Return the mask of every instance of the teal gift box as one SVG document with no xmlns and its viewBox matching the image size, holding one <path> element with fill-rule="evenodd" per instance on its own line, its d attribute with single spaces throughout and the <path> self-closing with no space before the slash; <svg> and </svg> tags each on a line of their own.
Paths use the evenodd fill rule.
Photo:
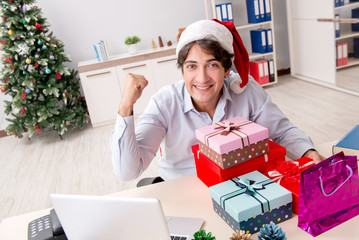
<svg viewBox="0 0 359 240">
<path fill-rule="evenodd" d="M 292 193 L 264 175 L 257 171 L 251 172 L 215 185 L 209 188 L 212 199 L 214 209 L 223 219 L 235 231 L 243 230 L 252 234 L 259 231 L 262 226 L 271 222 L 277 224 L 291 218 L 292 216 Z"/>
</svg>

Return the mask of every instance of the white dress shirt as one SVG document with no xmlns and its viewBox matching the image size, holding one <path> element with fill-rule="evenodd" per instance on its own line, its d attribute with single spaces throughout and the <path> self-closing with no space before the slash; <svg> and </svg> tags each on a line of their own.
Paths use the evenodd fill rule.
<svg viewBox="0 0 359 240">
<path fill-rule="evenodd" d="M 145 171 L 155 156 L 160 146 L 162 154 L 159 164 L 159 175 L 166 180 L 188 175 L 196 174 L 195 163 L 191 147 L 198 143 L 195 137 L 195 130 L 208 125 L 234 117 L 240 116 L 268 128 L 270 139 L 286 148 L 288 156 L 293 159 L 300 158 L 308 149 L 314 149 L 313 144 L 308 136 L 302 131 L 295 127 L 271 100 L 269 94 L 249 75 L 249 81 L 243 93 L 237 94 L 229 88 L 230 80 L 226 79 L 223 88 L 223 93 L 217 105 L 213 119 L 206 113 L 197 111 L 194 107 L 190 96 L 187 91 L 183 80 L 163 88 L 156 93 L 151 99 L 143 113 L 138 117 L 136 129 L 133 116 L 123 117 L 118 114 L 115 128 L 111 135 L 112 164 L 116 176 L 123 181 L 135 179 Z M 231 72 L 229 79 L 239 78 L 238 74 Z"/>
</svg>

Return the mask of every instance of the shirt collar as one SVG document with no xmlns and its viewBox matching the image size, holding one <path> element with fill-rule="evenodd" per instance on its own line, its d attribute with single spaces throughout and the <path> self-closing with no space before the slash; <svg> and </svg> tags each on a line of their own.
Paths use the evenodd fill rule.
<svg viewBox="0 0 359 240">
<path fill-rule="evenodd" d="M 184 85 L 184 105 L 183 109 L 184 113 L 185 113 L 193 109 L 195 109 L 190 95 L 187 90 L 185 84 Z M 217 109 L 219 105 L 225 105 L 227 99 L 228 100 L 232 102 L 232 98 L 231 98 L 226 82 L 226 80 L 222 88 L 223 92 L 217 105 Z"/>
</svg>

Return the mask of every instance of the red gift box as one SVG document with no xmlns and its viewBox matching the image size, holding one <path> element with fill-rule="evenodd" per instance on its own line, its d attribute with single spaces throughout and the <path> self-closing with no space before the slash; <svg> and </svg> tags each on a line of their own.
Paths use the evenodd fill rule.
<svg viewBox="0 0 359 240">
<path fill-rule="evenodd" d="M 286 149 L 270 140 L 268 142 L 270 151 L 266 154 L 262 156 L 258 157 L 226 169 L 223 169 L 209 159 L 202 153 L 199 150 L 198 144 L 191 147 L 194 155 L 196 165 L 197 177 L 204 183 L 209 187 L 222 182 L 230 179 L 256 170 L 262 173 L 265 173 L 270 165 L 279 161 L 285 161 Z"/>
<path fill-rule="evenodd" d="M 292 192 L 293 201 L 292 204 L 294 214 L 298 214 L 299 195 L 299 191 L 300 173 L 306 169 L 307 169 L 314 165 L 313 159 L 305 157 L 300 158 L 295 161 L 291 161 L 279 162 L 275 164 L 277 165 L 272 165 L 265 173 L 265 175 L 275 181 L 282 186 L 288 190 Z"/>
</svg>

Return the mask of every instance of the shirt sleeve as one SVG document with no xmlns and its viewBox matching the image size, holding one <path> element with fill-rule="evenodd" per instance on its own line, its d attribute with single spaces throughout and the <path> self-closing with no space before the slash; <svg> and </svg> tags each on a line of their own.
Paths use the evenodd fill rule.
<svg viewBox="0 0 359 240">
<path fill-rule="evenodd" d="M 263 90 L 263 88 L 259 85 L 251 84 L 254 86 L 252 90 L 250 99 L 254 99 L 251 102 L 253 111 L 251 117 L 250 115 L 251 120 L 259 124 L 268 128 L 269 134 L 269 138 L 275 142 L 285 147 L 287 151 L 287 156 L 293 159 L 297 159 L 301 157 L 310 149 L 314 149 L 314 146 L 310 138 L 301 130 L 294 126 L 278 107 L 277 105 L 272 102 L 269 93 Z"/>
<path fill-rule="evenodd" d="M 112 156 L 112 162 L 114 173 L 120 180 L 125 181 L 136 179 L 139 176 L 146 170 L 155 156 L 166 131 L 161 120 L 159 110 L 153 100 L 151 100 L 144 113 L 138 118 L 135 132 L 134 116 L 124 117 L 118 114 L 116 121 L 115 128 L 111 134 L 110 141 Z"/>
</svg>

